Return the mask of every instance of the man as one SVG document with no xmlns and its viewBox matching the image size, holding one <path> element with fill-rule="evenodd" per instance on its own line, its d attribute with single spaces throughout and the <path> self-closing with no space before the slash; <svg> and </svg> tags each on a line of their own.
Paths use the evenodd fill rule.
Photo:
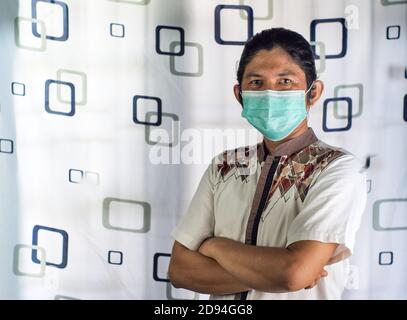
<svg viewBox="0 0 407 320">
<path fill-rule="evenodd" d="M 262 31 L 247 42 L 241 57 L 234 93 L 242 108 L 242 116 L 264 135 L 264 140 L 259 144 L 225 152 L 215 158 L 204 174 L 187 212 L 172 234 L 175 239 L 169 270 L 170 280 L 175 287 L 181 287 L 202 293 L 211 294 L 211 299 L 340 299 L 346 284 L 347 264 L 366 203 L 365 175 L 359 172 L 363 165 L 355 156 L 343 149 L 328 145 L 318 139 L 307 123 L 308 110 L 320 99 L 324 84 L 316 78 L 314 57 L 309 43 L 299 34 L 281 27 Z"/>
</svg>

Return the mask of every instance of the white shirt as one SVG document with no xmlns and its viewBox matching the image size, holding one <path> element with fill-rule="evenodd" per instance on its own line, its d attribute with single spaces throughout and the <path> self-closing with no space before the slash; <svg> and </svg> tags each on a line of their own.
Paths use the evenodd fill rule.
<svg viewBox="0 0 407 320">
<path fill-rule="evenodd" d="M 317 139 L 310 127 L 306 133 L 279 146 L 274 153 L 266 155 L 266 150 L 263 143 L 253 146 L 227 151 L 214 158 L 204 174 L 187 212 L 172 233 L 173 238 L 191 250 L 198 250 L 202 241 L 211 236 L 228 238 L 248 244 L 284 248 L 297 241 L 308 240 L 339 244 L 326 267 L 329 276 L 324 278 L 312 289 L 283 293 L 269 293 L 256 290 L 249 291 L 247 295 L 237 294 L 218 296 L 212 295 L 211 299 L 281 299 L 340 299 L 346 284 L 349 266 L 348 259 L 353 250 L 355 238 L 366 203 L 366 176 L 361 170 L 363 165 L 355 156 L 345 150 L 328 145 Z M 272 183 L 270 188 L 265 187 L 267 177 L 271 173 Z"/>
</svg>

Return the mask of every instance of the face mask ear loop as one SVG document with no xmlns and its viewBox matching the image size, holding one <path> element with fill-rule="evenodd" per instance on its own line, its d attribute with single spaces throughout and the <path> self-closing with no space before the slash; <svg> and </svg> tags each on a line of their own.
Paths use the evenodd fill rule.
<svg viewBox="0 0 407 320">
<path fill-rule="evenodd" d="M 307 94 L 312 90 L 315 83 L 315 81 L 313 81 L 310 86 L 305 92 L 305 97 L 307 97 Z M 307 113 L 308 115 L 308 112 Z"/>
<path fill-rule="evenodd" d="M 240 102 L 243 108 L 243 103 L 242 92 L 240 84 L 239 86 L 239 94 Z"/>
<path fill-rule="evenodd" d="M 315 81 L 313 81 L 308 89 L 305 93 L 305 96 L 307 96 L 308 92 L 313 88 Z M 309 122 L 309 111 L 311 107 L 312 106 L 310 106 L 306 113 L 307 123 Z"/>
<path fill-rule="evenodd" d="M 313 81 L 308 89 L 306 90 L 305 95 L 307 95 L 310 90 L 312 90 L 313 87 L 315 83 L 315 81 Z"/>
</svg>

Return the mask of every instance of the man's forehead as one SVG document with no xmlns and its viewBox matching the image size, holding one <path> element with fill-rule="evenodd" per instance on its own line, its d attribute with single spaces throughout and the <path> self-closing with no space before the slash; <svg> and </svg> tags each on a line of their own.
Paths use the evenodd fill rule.
<svg viewBox="0 0 407 320">
<path fill-rule="evenodd" d="M 245 76 L 258 75 L 271 72 L 277 75 L 298 75 L 298 73 L 302 71 L 301 69 L 289 55 L 283 49 L 278 48 L 271 50 L 262 50 L 258 52 L 248 64 L 245 69 Z"/>
</svg>

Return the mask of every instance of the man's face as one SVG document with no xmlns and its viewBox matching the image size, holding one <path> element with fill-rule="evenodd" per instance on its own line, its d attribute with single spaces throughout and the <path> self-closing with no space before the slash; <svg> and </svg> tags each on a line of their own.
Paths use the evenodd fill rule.
<svg viewBox="0 0 407 320">
<path fill-rule="evenodd" d="M 257 53 L 246 66 L 243 74 L 241 84 L 234 85 L 234 93 L 236 98 L 243 107 L 241 91 L 254 91 L 273 90 L 277 91 L 294 90 L 308 91 L 305 72 L 300 67 L 286 51 L 279 47 L 270 50 L 260 50 Z M 307 113 L 309 110 L 321 96 L 323 91 L 323 82 L 319 80 L 315 80 L 309 93 L 304 97 L 306 109 Z M 306 117 L 302 122 L 297 125 L 293 131 L 281 141 L 285 141 L 304 133 L 308 128 L 308 122 Z"/>
<path fill-rule="evenodd" d="M 304 72 L 295 62 L 288 53 L 286 53 L 281 47 L 277 47 L 271 50 L 262 50 L 257 53 L 247 65 L 244 72 L 241 85 L 241 90 L 306 90 L 307 86 L 306 77 Z"/>
<path fill-rule="evenodd" d="M 240 91 L 247 90 L 253 91 L 258 90 L 308 90 L 307 85 L 306 76 L 304 72 L 292 58 L 289 54 L 285 52 L 282 48 L 278 47 L 271 50 L 260 50 L 246 66 L 242 79 L 241 86 L 237 85 L 234 86 L 234 93 L 237 100 L 242 104 Z M 310 93 L 309 100 L 305 101 L 308 110 L 319 99 L 322 94 L 324 86 L 322 81 L 316 80 Z"/>
</svg>

